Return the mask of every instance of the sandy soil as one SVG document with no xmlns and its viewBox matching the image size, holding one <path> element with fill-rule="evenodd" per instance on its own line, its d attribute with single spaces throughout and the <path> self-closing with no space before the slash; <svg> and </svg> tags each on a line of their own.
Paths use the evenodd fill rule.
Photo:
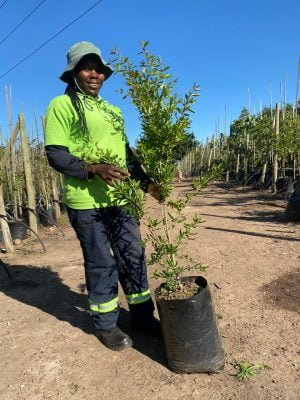
<svg viewBox="0 0 300 400">
<path fill-rule="evenodd" d="M 93 329 L 87 307 L 81 251 L 73 232 L 66 221 L 63 230 L 44 228 L 39 232 L 48 252 L 43 253 L 39 242 L 28 239 L 21 244 L 13 258 L 1 253 L 1 258 L 8 266 L 13 278 L 11 282 L 0 267 L 0 345 L 0 400 L 80 399 L 145 400 L 214 400 L 221 399 L 300 400 L 300 349 L 299 345 L 300 299 L 299 289 L 300 277 L 300 224 L 283 223 L 284 202 L 265 193 L 221 184 L 210 186 L 188 206 L 186 213 L 200 212 L 204 221 L 197 230 L 197 235 L 187 243 L 189 253 L 210 267 L 204 274 L 210 286 L 226 356 L 225 370 L 218 374 L 176 374 L 168 369 L 162 342 L 140 336 L 134 336 L 134 347 L 121 352 L 113 352 L 104 347 L 93 334 Z M 244 380 L 237 379 L 234 365 L 242 360 L 257 364 L 267 364 L 270 368 L 259 371 L 257 375 Z M 129 316 L 124 296 L 121 295 L 121 325 L 129 331 Z M 180 182 L 175 190 L 182 192 L 188 190 L 187 182 Z M 151 290 L 161 283 L 151 278 Z M 155 212 L 157 205 L 150 198 L 149 204 Z"/>
</svg>

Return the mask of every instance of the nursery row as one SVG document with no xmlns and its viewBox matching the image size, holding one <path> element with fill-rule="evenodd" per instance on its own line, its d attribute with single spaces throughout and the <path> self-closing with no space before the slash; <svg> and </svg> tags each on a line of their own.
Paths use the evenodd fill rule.
<svg viewBox="0 0 300 400">
<path fill-rule="evenodd" d="M 213 163 L 222 163 L 225 180 L 233 179 L 243 184 L 253 184 L 257 187 L 272 188 L 273 193 L 287 187 L 291 182 L 295 181 L 300 173 L 300 103 L 298 109 L 288 104 L 280 110 L 278 103 L 275 109 L 265 108 L 255 115 L 251 115 L 244 107 L 241 112 L 240 117 L 232 122 L 229 136 L 220 133 L 216 134 L 204 144 L 195 147 L 178 163 L 178 169 L 186 176 L 200 175 L 201 171 L 209 169 Z"/>
<path fill-rule="evenodd" d="M 20 114 L 9 141 L 6 146 L 0 147 L 1 163 L 0 200 L 1 228 L 2 232 L 1 237 L 4 241 L 8 252 L 14 252 L 11 235 L 11 228 L 15 229 L 19 226 L 21 237 L 24 226 L 30 229 L 33 233 L 37 234 L 38 228 L 41 224 L 49 223 L 49 219 L 60 221 L 60 194 L 62 186 L 62 180 L 61 176 L 53 171 L 49 166 L 44 153 L 44 145 L 38 138 L 29 142 L 28 138 L 24 116 Z"/>
</svg>

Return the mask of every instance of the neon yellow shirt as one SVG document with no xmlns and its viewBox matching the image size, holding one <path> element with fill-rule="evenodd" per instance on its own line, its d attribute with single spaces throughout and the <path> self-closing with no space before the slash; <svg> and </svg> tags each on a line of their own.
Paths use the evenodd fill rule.
<svg viewBox="0 0 300 400">
<path fill-rule="evenodd" d="M 99 157 L 99 151 L 109 151 L 111 155 L 118 156 L 121 165 L 125 166 L 126 160 L 124 126 L 124 122 L 121 110 L 105 101 L 100 97 L 96 98 L 86 95 L 78 94 L 85 113 L 89 136 L 85 137 L 80 128 L 79 119 L 77 114 L 68 95 L 62 95 L 55 98 L 50 102 L 46 112 L 45 145 L 57 145 L 67 147 L 71 154 L 80 158 L 89 163 L 93 163 L 100 162 Z M 97 176 L 89 181 L 84 180 L 74 177 L 64 175 L 64 201 L 71 208 L 81 210 L 118 205 L 112 194 L 112 188 Z"/>
</svg>

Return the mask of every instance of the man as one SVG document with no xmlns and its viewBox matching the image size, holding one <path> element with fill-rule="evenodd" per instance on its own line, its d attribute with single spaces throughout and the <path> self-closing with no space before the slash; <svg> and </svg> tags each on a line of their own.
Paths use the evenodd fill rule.
<svg viewBox="0 0 300 400">
<path fill-rule="evenodd" d="M 151 181 L 133 156 L 124 133 L 123 117 L 120 110 L 102 99 L 98 94 L 103 84 L 114 72 L 101 56 L 100 49 L 91 43 L 82 41 L 72 46 L 67 52 L 67 66 L 60 78 L 67 86 L 64 94 L 53 99 L 49 104 L 46 115 L 45 148 L 49 163 L 56 170 L 64 174 L 64 200 L 66 204 L 70 221 L 77 235 L 83 251 L 86 281 L 90 308 L 97 336 L 104 345 L 113 350 L 122 350 L 132 345 L 132 339 L 117 326 L 119 308 L 118 295 L 118 280 L 125 293 L 131 315 L 133 329 L 157 336 L 161 335 L 159 322 L 153 317 L 154 307 L 149 288 L 144 251 L 141 241 L 138 221 L 128 214 L 113 196 L 113 181 L 126 179 L 129 175 L 140 182 L 142 189 L 151 193 L 154 197 L 159 198 L 157 185 Z M 117 156 L 124 168 L 97 161 L 98 154 L 100 150 Z M 85 158 L 97 160 L 89 164 Z"/>
</svg>

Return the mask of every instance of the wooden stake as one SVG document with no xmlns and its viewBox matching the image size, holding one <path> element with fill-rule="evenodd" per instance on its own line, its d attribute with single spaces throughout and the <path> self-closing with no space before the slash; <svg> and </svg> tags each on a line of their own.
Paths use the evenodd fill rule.
<svg viewBox="0 0 300 400">
<path fill-rule="evenodd" d="M 24 115 L 20 113 L 19 117 L 19 121 L 21 134 L 21 141 L 22 149 L 24 160 L 24 168 L 26 185 L 28 205 L 29 211 L 29 225 L 31 229 L 35 232 L 37 232 L 37 220 L 35 210 L 36 206 L 35 199 L 35 191 L 32 176 L 30 160 L 30 150 L 27 137 L 25 124 Z"/>
<path fill-rule="evenodd" d="M 267 163 L 266 161 L 263 165 L 261 178 L 260 179 L 260 183 L 263 184 L 265 183 L 265 179 L 267 168 Z"/>
<path fill-rule="evenodd" d="M 11 198 L 10 200 L 12 201 L 14 214 L 16 218 L 18 217 L 17 194 L 15 189 L 14 186 L 16 174 L 16 161 L 14 149 L 12 144 L 11 143 L 10 156 L 10 162 L 9 169 L 10 171 L 8 179 L 9 186 L 11 190 Z M 12 117 L 11 96 L 11 86 L 5 86 L 4 91 L 5 89 L 5 96 L 7 111 L 7 117 L 9 126 L 9 130 L 11 136 L 12 135 L 13 127 Z"/>
<path fill-rule="evenodd" d="M 14 253 L 14 249 L 13 242 L 11 236 L 10 229 L 9 231 L 9 226 L 5 218 L 6 217 L 6 213 L 3 195 L 3 191 L 1 183 L 0 186 L 0 216 L 1 214 L 0 222 L 1 228 L 6 249 L 7 252 L 11 254 Z"/>
<path fill-rule="evenodd" d="M 298 109 L 300 106 L 300 97 L 299 93 L 300 87 L 300 55 L 299 57 L 298 65 L 297 78 L 296 96 L 295 101 L 295 108 L 296 118 L 298 114 L 299 116 L 299 109 Z"/>
<path fill-rule="evenodd" d="M 272 107 L 273 109 L 272 101 L 273 103 L 272 96 L 272 81 L 270 81 L 269 84 L 270 100 L 270 105 L 271 117 L 273 117 L 273 110 Z"/>
<path fill-rule="evenodd" d="M 52 189 L 53 199 L 56 222 L 58 223 L 60 221 L 61 217 L 61 213 L 59 203 L 59 194 L 57 186 L 56 178 L 54 174 L 52 173 L 51 172 L 51 177 Z"/>
<path fill-rule="evenodd" d="M 20 130 L 20 128 L 19 121 L 18 121 L 12 133 L 9 141 L 2 157 L 1 158 L 1 162 L 0 167 L 1 171 L 3 171 L 7 163 L 10 153 L 10 149 L 11 147 L 14 143 Z"/>
<path fill-rule="evenodd" d="M 276 188 L 276 184 L 278 177 L 278 155 L 276 149 L 274 150 L 273 161 L 273 169 L 272 188 L 272 193 L 275 194 L 276 194 L 277 189 Z M 280 106 L 277 102 L 276 104 L 275 113 L 275 145 L 278 141 L 279 133 L 279 122 L 280 110 Z"/>
</svg>

